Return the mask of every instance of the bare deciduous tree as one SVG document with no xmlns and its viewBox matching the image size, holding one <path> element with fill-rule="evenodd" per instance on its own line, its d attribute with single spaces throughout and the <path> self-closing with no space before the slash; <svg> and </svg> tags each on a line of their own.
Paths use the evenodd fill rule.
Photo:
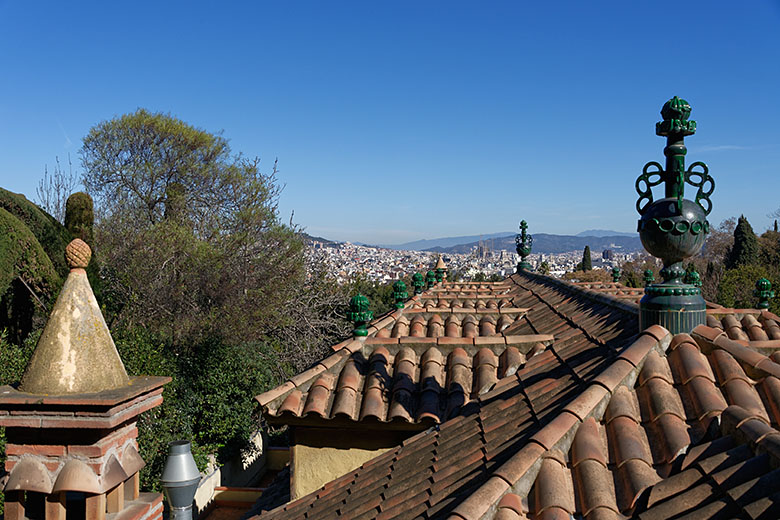
<svg viewBox="0 0 780 520">
<path fill-rule="evenodd" d="M 55 157 L 55 165 L 52 173 L 50 174 L 45 164 L 44 175 L 36 188 L 36 198 L 35 202 L 46 211 L 57 219 L 60 223 L 64 223 L 66 201 L 70 195 L 74 192 L 80 183 L 76 174 L 74 174 L 70 155 L 68 155 L 68 169 L 67 173 L 63 170 L 58 157 Z"/>
</svg>

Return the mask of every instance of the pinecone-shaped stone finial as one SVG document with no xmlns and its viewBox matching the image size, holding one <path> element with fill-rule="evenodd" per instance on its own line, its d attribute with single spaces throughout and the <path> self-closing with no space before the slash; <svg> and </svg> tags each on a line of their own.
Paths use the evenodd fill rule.
<svg viewBox="0 0 780 520">
<path fill-rule="evenodd" d="M 91 259 L 91 250 L 88 244 L 77 237 L 66 246 L 65 255 L 66 261 L 70 269 L 78 269 L 76 268 L 86 269 Z"/>
</svg>

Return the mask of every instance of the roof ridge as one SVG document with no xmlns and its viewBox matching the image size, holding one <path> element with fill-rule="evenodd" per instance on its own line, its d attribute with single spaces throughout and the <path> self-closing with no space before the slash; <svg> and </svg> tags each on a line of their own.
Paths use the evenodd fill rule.
<svg viewBox="0 0 780 520">
<path fill-rule="evenodd" d="M 582 287 L 570 282 L 544 275 L 527 271 L 521 272 L 509 278 L 517 285 L 521 286 L 514 277 L 525 276 L 536 281 L 545 282 L 571 293 L 579 293 L 589 299 L 603 303 L 620 311 L 625 313 L 638 314 L 639 308 L 637 304 L 630 303 L 605 293 Z"/>
<path fill-rule="evenodd" d="M 534 289 L 525 286 L 513 279 L 513 282 L 521 288 L 528 291 L 536 297 L 541 303 L 545 305 L 557 315 L 563 319 L 573 327 L 581 331 L 590 340 L 601 345 L 605 345 L 611 348 L 601 337 L 579 324 L 570 316 L 562 312 L 556 307 L 552 305 Z M 600 293 L 583 289 L 571 284 L 564 283 L 558 285 L 559 280 L 547 277 L 551 282 L 561 288 L 572 294 L 581 293 L 588 299 L 592 299 L 600 303 L 605 303 L 611 306 L 617 304 L 617 308 L 623 312 L 631 312 L 635 314 L 636 310 L 628 311 L 621 306 L 625 303 L 618 300 L 605 302 L 597 297 L 604 296 Z"/>
</svg>

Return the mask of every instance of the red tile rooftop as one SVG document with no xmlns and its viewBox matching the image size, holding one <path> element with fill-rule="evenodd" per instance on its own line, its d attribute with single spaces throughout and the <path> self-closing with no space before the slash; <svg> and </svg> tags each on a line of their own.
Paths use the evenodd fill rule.
<svg viewBox="0 0 780 520">
<path fill-rule="evenodd" d="M 525 311 L 494 336 L 463 338 L 452 327 L 450 337 L 444 315 L 431 324 L 437 313 L 428 316 L 424 326 L 446 334 L 438 337 L 399 335 L 346 343 L 318 367 L 259 397 L 266 421 L 294 423 L 315 418 L 326 422 L 342 416 L 356 424 L 371 420 L 380 428 L 398 422 L 425 428 L 399 445 L 313 493 L 288 503 L 261 498 L 250 513 L 265 518 L 451 518 L 456 519 L 637 518 L 779 518 L 780 436 L 780 352 L 766 356 L 752 345 L 773 340 L 777 316 L 753 310 L 709 312 L 708 325 L 673 338 L 657 325 L 637 335 L 636 305 L 614 293 L 525 273 L 498 284 L 511 306 Z M 408 313 L 405 309 L 375 331 L 395 328 Z M 427 291 L 416 301 L 425 301 L 433 291 Z M 736 337 L 738 328 L 748 339 Z"/>
</svg>

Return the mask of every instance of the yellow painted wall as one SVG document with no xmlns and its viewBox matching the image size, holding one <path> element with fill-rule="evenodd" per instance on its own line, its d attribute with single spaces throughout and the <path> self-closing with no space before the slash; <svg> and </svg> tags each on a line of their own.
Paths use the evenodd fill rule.
<svg viewBox="0 0 780 520">
<path fill-rule="evenodd" d="M 411 434 L 407 432 L 362 432 L 328 429 L 296 427 L 293 436 L 293 445 L 290 450 L 291 460 L 291 499 L 302 497 L 320 488 L 326 483 L 344 475 L 384 452 L 398 445 Z"/>
</svg>

